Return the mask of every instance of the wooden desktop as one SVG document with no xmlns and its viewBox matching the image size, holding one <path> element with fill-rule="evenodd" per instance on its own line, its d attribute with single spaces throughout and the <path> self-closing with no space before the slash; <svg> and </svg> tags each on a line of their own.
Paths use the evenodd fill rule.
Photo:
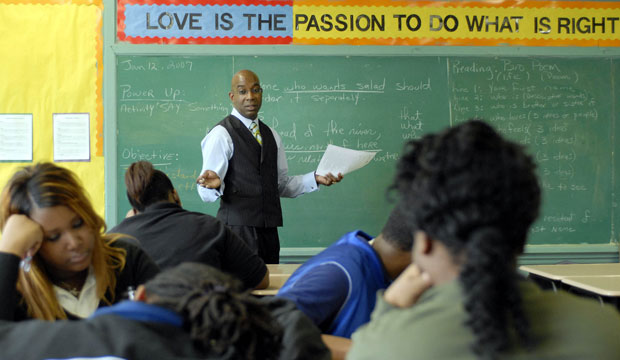
<svg viewBox="0 0 620 360">
<path fill-rule="evenodd" d="M 270 283 L 267 289 L 259 289 L 252 291 L 252 294 L 259 296 L 276 295 L 278 291 L 290 276 L 301 264 L 266 264 L 269 271 L 269 277 Z"/>
</svg>

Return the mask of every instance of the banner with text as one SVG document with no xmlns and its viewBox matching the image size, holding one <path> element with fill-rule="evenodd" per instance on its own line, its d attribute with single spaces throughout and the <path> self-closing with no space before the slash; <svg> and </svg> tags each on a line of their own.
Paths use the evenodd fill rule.
<svg viewBox="0 0 620 360">
<path fill-rule="evenodd" d="M 320 0 L 268 0 L 246 1 L 224 0 L 177 0 L 172 2 L 147 0 L 119 0 L 117 18 L 118 40 L 139 44 L 152 43 L 165 44 L 280 44 L 345 45 L 458 45 L 481 46 L 517 45 L 536 46 L 620 46 L 620 2 L 495 1 L 491 2 L 418 2 L 379 0 L 364 0 L 355 2 Z"/>
</svg>

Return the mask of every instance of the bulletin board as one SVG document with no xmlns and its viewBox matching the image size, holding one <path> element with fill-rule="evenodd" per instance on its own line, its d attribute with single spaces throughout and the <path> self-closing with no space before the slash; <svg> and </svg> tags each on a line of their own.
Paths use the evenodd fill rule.
<svg viewBox="0 0 620 360">
<path fill-rule="evenodd" d="M 0 161 L 0 182 L 3 186 L 19 168 L 39 162 L 54 161 L 54 131 L 53 126 L 55 114 L 84 114 L 88 121 L 88 127 L 85 132 L 87 139 L 79 139 L 89 145 L 88 154 L 78 161 L 62 161 L 57 164 L 69 169 L 78 175 L 89 195 L 95 210 L 104 217 L 104 183 L 102 83 L 103 74 L 102 61 L 102 25 L 103 5 L 102 1 L 16 1 L 0 0 L 0 58 L 2 62 L 0 69 L 0 114 L 32 114 L 32 134 L 25 134 L 32 138 L 32 161 Z"/>
</svg>

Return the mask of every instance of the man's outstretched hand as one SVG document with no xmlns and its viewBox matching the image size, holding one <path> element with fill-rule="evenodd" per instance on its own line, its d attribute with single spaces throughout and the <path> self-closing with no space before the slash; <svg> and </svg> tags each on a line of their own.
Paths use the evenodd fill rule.
<svg viewBox="0 0 620 360">
<path fill-rule="evenodd" d="M 339 172 L 337 177 L 332 174 L 333 173 L 329 173 L 325 175 L 319 175 L 315 174 L 315 179 L 317 183 L 318 184 L 326 186 L 331 186 L 332 184 L 340 182 L 343 178 L 343 175 Z"/>
<path fill-rule="evenodd" d="M 196 182 L 200 186 L 211 189 L 216 189 L 220 187 L 221 185 L 221 180 L 217 174 L 214 171 L 210 170 L 206 170 L 198 177 Z"/>
</svg>

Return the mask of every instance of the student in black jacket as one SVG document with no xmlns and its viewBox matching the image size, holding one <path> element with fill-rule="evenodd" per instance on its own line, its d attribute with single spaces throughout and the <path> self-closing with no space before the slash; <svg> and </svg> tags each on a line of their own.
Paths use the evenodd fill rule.
<svg viewBox="0 0 620 360">
<path fill-rule="evenodd" d="M 96 214 L 76 176 L 70 171 L 51 163 L 42 163 L 25 167 L 14 174 L 5 187 L 0 198 L 0 228 L 4 229 L 0 243 L 0 250 L 23 257 L 25 266 L 17 273 L 11 275 L 0 268 L 2 281 L 8 281 L 18 291 L 9 298 L 3 292 L 0 296 L 5 304 L 0 310 L 15 320 L 34 318 L 47 320 L 84 318 L 90 315 L 99 307 L 113 304 L 121 300 L 129 288 L 135 288 L 155 275 L 159 270 L 146 253 L 136 246 L 122 241 L 119 235 L 104 234 L 105 224 L 102 218 Z M 16 228 L 31 229 L 27 236 L 13 237 L 7 236 L 6 231 L 10 224 L 20 224 Z"/>
<path fill-rule="evenodd" d="M 330 354 L 321 341 L 319 331 L 292 303 L 282 299 L 268 298 L 259 299 L 246 292 L 242 292 L 240 282 L 232 277 L 204 264 L 194 263 L 184 263 L 176 267 L 165 270 L 136 291 L 136 301 L 126 301 L 96 311 L 94 315 L 85 320 L 48 322 L 43 321 L 13 322 L 0 320 L 0 346 L 3 358 L 9 359 L 36 360 L 47 358 L 61 359 L 72 358 L 106 358 L 139 360 L 168 359 L 180 360 L 185 359 L 287 359 L 330 359 Z M 17 271 L 19 260 L 18 256 L 13 256 L 13 272 Z M 14 287 L 3 285 L 2 293 L 14 291 Z"/>
<path fill-rule="evenodd" d="M 125 219 L 115 227 L 109 233 L 121 233 L 131 235 L 139 241 L 140 245 L 162 269 L 187 261 L 205 263 L 232 274 L 241 279 L 246 288 L 266 288 L 270 282 L 267 268 L 262 259 L 222 222 L 211 216 L 203 213 L 187 211 L 181 207 L 181 201 L 168 176 L 160 170 L 156 170 L 149 161 L 139 161 L 131 164 L 125 174 L 125 183 L 127 191 L 127 197 L 135 214 Z"/>
</svg>

